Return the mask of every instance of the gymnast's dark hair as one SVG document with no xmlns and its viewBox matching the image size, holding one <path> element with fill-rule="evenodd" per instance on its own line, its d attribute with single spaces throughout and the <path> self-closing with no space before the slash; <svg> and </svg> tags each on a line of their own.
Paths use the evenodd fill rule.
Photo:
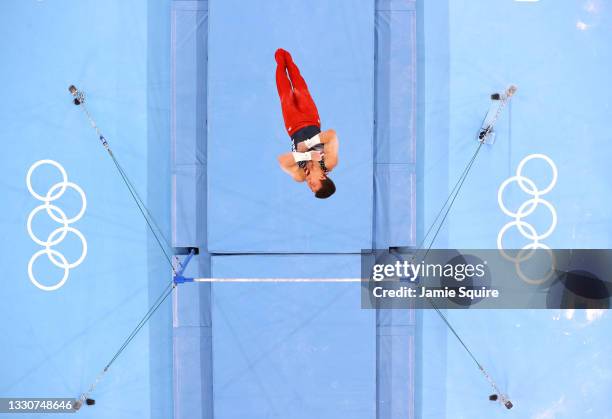
<svg viewBox="0 0 612 419">
<path fill-rule="evenodd" d="M 314 196 L 321 199 L 325 199 L 329 197 L 335 193 L 336 189 L 335 185 L 331 179 L 327 177 L 325 177 L 325 179 L 321 181 L 321 186 L 317 191 Z"/>
</svg>

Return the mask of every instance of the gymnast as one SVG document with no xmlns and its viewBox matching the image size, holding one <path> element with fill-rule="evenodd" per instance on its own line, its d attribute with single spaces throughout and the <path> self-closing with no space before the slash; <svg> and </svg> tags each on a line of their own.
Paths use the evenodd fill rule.
<svg viewBox="0 0 612 419">
<path fill-rule="evenodd" d="M 328 175 L 336 166 L 338 161 L 338 139 L 336 133 L 333 129 L 322 131 L 317 108 L 308 90 L 307 86 L 289 52 L 279 48 L 274 55 L 277 63 L 276 74 L 276 82 L 286 129 L 292 141 L 292 152 L 282 154 L 278 158 L 281 169 L 291 176 L 296 182 L 305 182 L 317 198 L 325 199 L 332 195 L 336 189 L 335 185 Z"/>
</svg>

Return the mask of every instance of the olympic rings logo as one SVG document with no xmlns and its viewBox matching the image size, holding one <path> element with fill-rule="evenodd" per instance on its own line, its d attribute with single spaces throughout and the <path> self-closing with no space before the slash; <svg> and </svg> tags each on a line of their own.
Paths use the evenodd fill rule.
<svg viewBox="0 0 612 419">
<path fill-rule="evenodd" d="M 26 178 L 26 183 L 28 190 L 32 196 L 43 203 L 32 210 L 28 217 L 26 226 L 29 235 L 32 240 L 44 248 L 34 253 L 28 264 L 28 273 L 30 281 L 38 288 L 45 291 L 55 291 L 64 285 L 68 278 L 70 269 L 74 268 L 81 264 L 87 255 L 87 241 L 81 232 L 69 225 L 81 219 L 85 212 L 87 203 L 85 193 L 77 184 L 68 181 L 68 176 L 63 166 L 56 161 L 47 159 L 37 161 L 29 168 Z M 31 178 L 34 171 L 41 165 L 51 165 L 58 169 L 62 177 L 61 181 L 51 186 L 45 195 L 38 194 L 32 187 Z M 63 277 L 54 285 L 43 285 L 34 277 L 33 266 L 36 260 L 45 253 L 51 263 L 64 271 Z M 73 189 L 80 195 L 82 202 L 80 211 L 73 218 L 68 218 L 63 210 L 52 203 L 64 194 L 68 187 Z M 80 239 L 82 246 L 81 256 L 75 261 L 70 263 L 63 254 L 51 248 L 64 240 L 68 233 L 73 233 Z M 32 232 L 32 221 L 35 215 L 44 210 L 53 221 L 62 225 L 51 232 L 45 240 L 41 239 Z"/>
<path fill-rule="evenodd" d="M 557 224 L 557 215 L 555 207 L 548 201 L 541 197 L 552 190 L 556 184 L 558 176 L 558 169 L 551 158 L 543 154 L 530 154 L 521 160 L 517 168 L 515 176 L 511 176 L 500 185 L 497 196 L 498 204 L 503 213 L 514 219 L 507 223 L 500 229 L 497 238 L 497 246 L 502 256 L 508 260 L 515 262 L 517 272 L 522 279 L 529 284 L 538 285 L 547 280 L 554 273 L 552 268 L 547 276 L 537 279 L 528 278 L 524 275 L 519 265 L 530 258 L 533 252 L 526 252 L 526 250 L 543 249 L 547 250 L 552 258 L 553 254 L 549 247 L 541 242 L 552 234 Z M 544 160 L 550 167 L 552 172 L 552 178 L 549 184 L 540 191 L 533 180 L 523 175 L 525 164 L 534 159 Z M 503 235 L 512 227 L 516 227 L 522 236 L 531 241 L 519 251 L 517 257 L 510 256 L 503 249 Z M 516 212 L 510 211 L 504 203 L 503 194 L 505 190 L 512 182 L 516 182 L 522 191 L 532 197 L 520 205 Z M 549 210 L 551 217 L 551 223 L 542 234 L 538 234 L 534 226 L 522 219 L 533 213 L 540 204 Z M 554 268 L 554 258 L 552 262 Z"/>
</svg>

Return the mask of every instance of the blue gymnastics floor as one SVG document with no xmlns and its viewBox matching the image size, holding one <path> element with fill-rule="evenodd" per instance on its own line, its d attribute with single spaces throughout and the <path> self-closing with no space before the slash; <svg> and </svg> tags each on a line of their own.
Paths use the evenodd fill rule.
<svg viewBox="0 0 612 419">
<path fill-rule="evenodd" d="M 352 0 L 296 2 L 272 1 L 263 4 L 236 1 L 210 2 L 209 10 L 208 79 L 208 226 L 208 249 L 217 253 L 314 253 L 319 252 L 354 253 L 371 246 L 372 239 L 372 181 L 374 86 L 374 0 Z M 292 52 L 317 104 L 324 127 L 331 127 L 342 133 L 343 163 L 331 176 L 340 187 L 334 200 L 313 200 L 310 192 L 287 176 L 282 177 L 269 168 L 276 165 L 276 156 L 290 149 L 290 140 L 285 132 L 276 91 L 274 51 L 280 46 Z M 320 34 L 343 26 L 327 39 L 325 48 L 320 47 Z M 301 219 L 304 214 L 318 221 L 305 228 Z M 357 187 L 362 192 L 358 195 L 351 194 Z M 318 240 L 321 235 L 327 236 L 328 240 Z"/>
<path fill-rule="evenodd" d="M 169 6 L 168 2 L 76 1 L 58 3 L 45 1 L 9 1 L 0 3 L 0 50 L 3 56 L 0 77 L 4 85 L 0 111 L 2 202 L 8 210 L 1 223 L 4 273 L 0 311 L 0 397 L 75 397 L 86 390 L 167 283 L 168 271 L 122 181 L 81 111 L 72 104 L 67 88 L 73 83 L 87 92 L 90 107 L 118 157 L 162 227 L 169 234 L 170 195 L 169 148 Z M 54 291 L 44 291 L 32 285 L 26 269 L 33 254 L 43 248 L 30 238 L 25 228 L 29 213 L 42 203 L 28 192 L 25 175 L 36 161 L 50 158 L 63 166 L 69 180 L 83 189 L 87 203 L 83 217 L 70 226 L 81 232 L 89 248 L 82 264 L 71 269 L 65 284 Z M 118 359 L 96 390 L 99 405 L 77 413 L 86 418 L 167 418 L 172 416 L 172 360 L 171 309 L 167 305 Z M 43 196 L 61 177 L 59 170 L 44 164 L 32 173 L 32 189 Z M 51 264 L 43 254 L 33 265 L 34 276 L 45 287 L 59 282 L 64 270 Z M 53 248 L 72 263 L 80 257 L 83 248 L 75 233 L 71 233 Z M 70 188 L 54 203 L 72 218 L 82 209 L 82 201 L 74 189 Z M 42 240 L 60 225 L 42 211 L 34 216 L 31 230 Z"/>
<path fill-rule="evenodd" d="M 88 106 L 136 188 L 173 246 L 201 248 L 187 274 L 202 277 L 359 277 L 361 249 L 417 246 L 476 147 L 475 136 L 489 104 L 489 95 L 515 83 L 519 90 L 498 121 L 496 143 L 484 146 L 435 243 L 437 248 L 495 248 L 501 228 L 511 220 L 498 206 L 499 187 L 529 155 L 546 155 L 557 169 L 557 182 L 546 196 L 557 216 L 556 228 L 542 241 L 552 248 L 612 248 L 610 96 L 612 5 L 602 0 L 555 1 L 474 0 L 470 2 L 412 0 L 275 0 L 247 3 L 236 0 L 14 1 L 0 3 L 0 74 L 4 95 L 0 102 L 1 186 L 7 215 L 1 222 L 4 275 L 0 317 L 0 397 L 75 397 L 86 390 L 171 279 L 171 272 L 122 181 L 82 112 L 71 103 L 67 87 L 73 83 L 86 92 Z M 383 419 L 610 418 L 612 320 L 607 310 L 450 310 L 447 318 L 516 407 L 509 411 L 487 399 L 492 389 L 439 317 L 432 310 L 381 312 L 361 309 L 358 284 L 203 284 L 181 284 L 124 351 L 92 393 L 97 404 L 65 417 L 150 419 L 319 418 Z M 304 186 L 293 182 L 277 168 L 276 155 L 289 150 L 274 83 L 274 50 L 279 46 L 291 51 L 316 100 L 324 127 L 337 129 L 341 146 L 341 163 L 332 175 L 339 191 L 328 200 L 315 200 Z M 71 224 L 87 241 L 87 254 L 55 291 L 43 291 L 29 279 L 28 263 L 42 247 L 27 234 L 28 215 L 43 202 L 28 191 L 26 175 L 36 161 L 52 160 L 64 167 L 69 181 L 82 188 L 87 204 L 82 218 Z M 62 177 L 56 168 L 44 164 L 32 174 L 32 189 L 45 196 Z M 33 274 L 44 287 L 57 283 L 64 272 L 43 255 L 33 263 Z M 538 157 L 525 164 L 525 173 L 541 190 L 552 180 L 552 169 Z M 84 253 L 78 233 L 70 233 L 53 248 L 72 262 Z M 71 218 L 84 206 L 75 187 L 71 187 L 54 203 Z M 33 217 L 32 230 L 43 240 L 59 226 L 43 209 Z M 540 235 L 551 224 L 551 212 L 542 206 L 526 219 Z M 518 208 L 525 198 L 514 184 L 503 195 L 509 207 Z M 503 239 L 507 247 L 525 245 L 525 236 L 511 228 Z"/>
<path fill-rule="evenodd" d="M 612 53 L 605 40 L 612 35 L 612 11 L 609 3 L 597 1 L 555 2 L 476 1 L 465 3 L 424 3 L 421 16 L 421 97 L 420 122 L 423 145 L 422 184 L 424 225 L 428 225 L 473 152 L 474 136 L 486 107 L 482 99 L 513 82 L 519 89 L 499 123 L 496 144 L 486 147 L 477 159 L 463 190 L 435 246 L 443 248 L 495 248 L 499 231 L 510 220 L 500 209 L 497 198 L 501 183 L 515 174 L 519 164 L 526 156 L 541 153 L 551 158 L 558 170 L 558 181 L 545 198 L 556 208 L 558 226 L 544 242 L 552 248 L 610 248 L 612 242 L 610 195 L 609 159 L 612 135 L 608 128 L 610 99 L 599 94 L 611 88 L 606 68 L 612 63 Z M 435 313 L 423 313 L 421 373 L 421 415 L 426 418 L 611 418 L 608 395 L 612 387 L 612 379 L 606 355 L 611 349 L 612 320 L 607 310 L 523 310 L 477 311 L 451 310 L 449 320 L 514 399 L 515 409 L 507 412 L 487 400 L 488 385 L 452 336 L 448 335 Z M 525 172 L 542 191 L 552 180 L 552 169 L 540 158 L 525 164 Z M 541 207 L 526 219 L 541 235 L 551 226 L 551 212 Z M 504 190 L 505 204 L 516 209 L 526 198 L 517 187 Z M 521 247 L 529 242 L 513 228 L 503 237 L 506 247 Z"/>
</svg>

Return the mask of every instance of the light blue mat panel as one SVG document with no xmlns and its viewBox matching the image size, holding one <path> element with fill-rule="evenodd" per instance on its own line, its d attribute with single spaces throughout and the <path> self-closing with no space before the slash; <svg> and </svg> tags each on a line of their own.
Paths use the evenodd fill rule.
<svg viewBox="0 0 612 419">
<path fill-rule="evenodd" d="M 212 344 L 211 285 L 202 283 L 188 283 L 179 285 L 175 290 L 173 296 L 174 390 L 174 419 L 207 419 L 213 417 Z M 200 255 L 193 258 L 186 271 L 185 275 L 200 277 L 206 277 L 210 276 L 208 257 Z"/>
<path fill-rule="evenodd" d="M 375 310 L 360 310 L 360 284 L 273 283 L 235 284 L 224 283 L 213 286 L 213 340 L 215 419 L 276 417 L 290 419 L 333 419 L 337 418 L 372 419 L 375 415 L 376 397 L 375 352 Z M 300 277 L 359 276 L 360 263 L 359 256 L 301 255 L 272 256 L 253 255 L 249 256 L 212 256 L 212 272 L 214 277 Z"/>
<path fill-rule="evenodd" d="M 377 310 L 376 327 L 376 335 L 377 355 L 376 359 L 377 371 L 377 419 L 412 419 L 416 418 L 416 396 L 418 387 L 416 357 L 417 347 L 417 318 L 415 309 L 395 310 Z"/>
<path fill-rule="evenodd" d="M 129 176 L 165 233 L 169 233 L 169 101 L 169 1 L 67 1 L 59 2 L 7 0 L 0 3 L 0 48 L 3 56 L 0 76 L 3 86 L 3 99 L 0 103 L 0 136 L 4 150 L 0 156 L 1 193 L 6 215 L 0 221 L 2 236 L 0 261 L 4 267 L 0 309 L 0 397 L 75 397 L 85 392 L 136 325 L 169 280 L 169 271 L 128 191 L 81 110 L 73 104 L 67 87 L 73 83 L 87 93 L 88 106 Z M 93 392 L 96 406 L 85 406 L 78 414 L 53 414 L 53 418 L 122 419 L 166 419 L 172 415 L 170 304 L 163 305 L 115 362 Z M 43 159 L 53 159 L 65 169 L 68 179 L 83 190 L 87 204 L 82 217 L 70 225 L 82 234 L 87 243 L 87 253 L 81 264 L 67 269 L 67 281 L 52 292 L 39 289 L 29 280 L 28 265 L 33 255 L 46 248 L 33 241 L 26 230 L 28 215 L 44 201 L 35 198 L 26 188 L 26 175 L 34 163 Z M 44 253 L 33 262 L 33 276 L 43 285 L 52 286 L 61 279 L 65 269 L 52 264 Z M 32 189 L 43 196 L 63 178 L 56 168 L 44 164 L 32 173 Z M 83 248 L 78 236 L 70 232 L 50 248 L 73 263 L 81 257 Z M 52 203 L 73 218 L 84 206 L 77 191 L 69 187 Z M 33 217 L 33 233 L 42 240 L 64 224 L 54 221 L 43 209 Z M 46 414 L 6 414 L 1 417 L 50 417 Z"/>
<path fill-rule="evenodd" d="M 375 248 L 385 248 L 393 246 L 416 246 L 416 186 L 417 182 L 416 167 L 417 88 L 416 5 L 414 0 L 377 0 L 375 18 L 376 39 L 375 88 L 375 145 L 374 152 L 375 174 Z"/>
<path fill-rule="evenodd" d="M 172 184 L 173 198 L 172 203 L 173 245 L 179 247 L 198 247 L 203 251 L 191 261 L 185 276 L 210 277 L 209 257 L 205 254 L 206 216 L 206 121 L 207 114 L 206 87 L 208 34 L 208 1 L 172 1 L 171 24 L 172 77 L 172 123 L 171 127 L 173 180 Z M 210 284 L 182 284 L 176 288 L 173 297 L 173 331 L 174 419 L 204 419 L 213 417 L 212 358 L 212 322 L 210 306 Z"/>
<path fill-rule="evenodd" d="M 171 99 L 172 111 L 171 115 L 172 169 L 172 211 L 173 245 L 179 247 L 202 246 L 205 240 L 206 220 L 204 216 L 206 207 L 206 117 L 207 113 L 206 92 L 208 16 L 208 1 L 172 1 L 171 23 L 172 95 Z"/>
<path fill-rule="evenodd" d="M 375 231 L 374 242 L 377 249 L 399 246 L 416 246 L 416 204 L 417 200 L 416 179 L 417 110 L 416 105 L 417 92 L 416 3 L 410 0 L 377 0 L 376 5 L 375 21 L 376 37 L 376 66 L 375 147 L 374 151 L 375 173 Z M 415 310 L 377 310 L 376 317 L 377 419 L 412 419 L 416 417 L 417 383 L 415 359 L 417 350 L 416 332 L 417 326 Z"/>
<path fill-rule="evenodd" d="M 548 193 L 543 192 L 553 179 L 553 167 L 540 157 L 527 161 L 523 173 L 554 209 L 558 221 L 551 234 L 539 242 L 553 248 L 609 248 L 612 244 L 610 178 L 611 133 L 609 129 L 610 97 L 601 92 L 608 88 L 612 53 L 608 41 L 612 36 L 612 10 L 603 2 L 508 2 L 480 0 L 471 2 L 420 3 L 424 11 L 424 87 L 422 114 L 426 136 L 424 146 L 425 216 L 433 218 L 476 148 L 475 135 L 488 108 L 489 95 L 514 82 L 519 90 L 498 121 L 495 144 L 483 147 L 437 241 L 436 247 L 467 248 L 495 248 L 499 231 L 512 219 L 501 211 L 497 197 L 503 182 L 516 174 L 521 161 L 532 155 L 546 154 L 557 170 L 557 181 Z M 548 310 L 448 311 L 449 321 L 516 406 L 510 412 L 486 399 L 492 390 L 454 337 L 433 311 L 423 314 L 422 391 L 422 416 L 430 419 L 457 417 L 459 411 L 465 418 L 609 418 L 609 393 L 612 381 L 605 356 L 611 349 L 609 335 L 612 325 L 609 310 Z M 531 214 L 518 218 L 540 235 L 551 227 L 552 211 L 540 203 Z M 530 197 L 514 183 L 501 193 L 504 204 L 515 211 Z M 520 248 L 533 242 L 514 227 L 504 235 L 505 248 Z M 447 335 L 445 345 L 440 335 Z"/>
<path fill-rule="evenodd" d="M 374 0 L 337 0 L 244 2 L 237 0 L 228 0 L 210 3 L 208 130 L 208 249 L 212 252 L 356 252 L 372 246 L 373 129 L 374 87 Z M 334 128 L 338 133 L 340 144 L 339 166 L 330 174 L 337 187 L 336 194 L 325 200 L 316 199 L 305 184 L 298 184 L 279 169 L 276 157 L 290 150 L 290 140 L 285 130 L 275 84 L 275 49 L 280 47 L 290 50 L 307 83 L 320 112 L 323 129 Z"/>
</svg>

